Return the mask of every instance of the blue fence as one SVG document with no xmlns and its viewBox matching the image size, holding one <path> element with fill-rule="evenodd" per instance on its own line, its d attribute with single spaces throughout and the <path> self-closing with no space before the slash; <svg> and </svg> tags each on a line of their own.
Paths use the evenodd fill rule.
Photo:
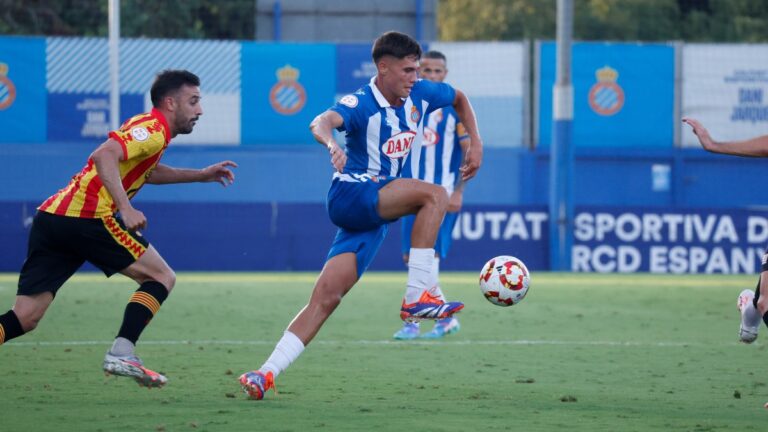
<svg viewBox="0 0 768 432">
<path fill-rule="evenodd" d="M 577 213 L 574 265 L 577 271 L 676 271 L 755 272 L 755 255 L 765 241 L 765 211 L 758 206 L 765 201 L 765 193 L 753 183 L 761 177 L 762 160 L 711 155 L 699 150 L 660 150 L 652 151 L 579 149 L 576 153 L 574 188 Z M 335 231 L 325 214 L 324 201 L 331 174 L 327 153 L 320 147 L 258 148 L 170 148 L 163 162 L 176 166 L 203 166 L 223 158 L 238 161 L 237 182 L 227 189 L 215 184 L 147 186 L 136 197 L 135 205 L 147 213 L 151 225 L 146 234 L 179 270 L 320 270 Z M 455 233 L 454 252 L 442 264 L 447 270 L 474 270 L 494 254 L 516 254 L 536 270 L 548 269 L 547 212 L 548 152 L 488 148 L 480 174 L 467 184 L 464 211 Z M 0 158 L 8 162 L 6 171 L 0 172 L 0 218 L 0 271 L 18 271 L 25 250 L 28 224 L 36 206 L 63 185 L 81 167 L 90 148 L 48 145 L 40 152 L 36 145 L 0 146 Z M 394 226 L 372 269 L 401 270 L 399 228 Z M 644 244 L 642 239 L 621 240 L 638 225 L 654 240 Z M 614 235 L 588 235 L 591 225 L 613 229 Z M 703 252 L 719 261 L 712 265 L 701 264 Z M 695 240 L 683 240 L 693 229 L 703 233 Z M 660 223 L 668 225 L 661 232 L 654 231 Z M 684 222 L 676 222 L 676 215 L 683 215 Z M 733 225 L 736 238 L 727 230 Z M 711 252 L 719 247 L 727 247 L 721 252 Z M 730 264 L 723 268 L 722 258 Z"/>
</svg>

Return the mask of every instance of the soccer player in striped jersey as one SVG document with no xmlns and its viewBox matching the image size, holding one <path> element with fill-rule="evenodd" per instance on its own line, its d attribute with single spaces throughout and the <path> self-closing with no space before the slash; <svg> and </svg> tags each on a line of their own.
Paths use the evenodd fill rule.
<svg viewBox="0 0 768 432">
<path fill-rule="evenodd" d="M 146 215 L 133 207 L 130 200 L 145 183 L 156 184 L 199 182 L 218 182 L 225 186 L 234 182 L 233 161 L 223 161 L 199 170 L 174 168 L 159 162 L 173 136 L 191 133 L 202 113 L 199 77 L 188 71 L 167 69 L 156 76 L 150 91 L 153 107 L 151 111 L 130 118 L 90 155 L 84 168 L 62 189 L 41 204 L 34 218 L 29 239 L 27 256 L 20 273 L 16 300 L 12 309 L 0 316 L 0 344 L 32 331 L 39 323 L 61 287 L 86 260 L 99 268 L 108 277 L 116 273 L 125 275 L 140 284 L 125 308 L 123 320 L 113 344 L 105 356 L 102 369 L 109 374 L 132 377 L 143 387 L 161 387 L 168 381 L 166 377 L 145 367 L 133 350 L 142 331 L 157 312 L 175 284 L 175 274 L 156 250 L 139 231 L 147 226 Z"/>
<path fill-rule="evenodd" d="M 761 319 L 768 327 L 768 249 L 762 259 L 761 272 L 754 292 L 748 289 L 743 290 L 737 298 L 737 307 L 741 315 L 739 334 L 739 341 L 748 344 L 752 343 L 757 339 Z M 713 140 L 707 130 L 698 120 L 691 118 L 684 118 L 683 122 L 689 125 L 704 149 L 710 152 L 731 155 L 753 157 L 768 157 L 768 134 L 740 141 L 721 142 Z"/>
<path fill-rule="evenodd" d="M 460 172 L 464 180 L 474 177 L 481 163 L 482 146 L 474 113 L 467 97 L 460 91 L 447 84 L 417 79 L 421 48 L 412 37 L 398 32 L 386 32 L 373 43 L 372 56 L 378 75 L 353 94 L 348 95 L 312 121 L 310 128 L 316 140 L 327 148 L 335 171 L 327 199 L 329 218 L 339 229 L 308 303 L 291 322 L 272 353 L 260 369 L 240 375 L 240 383 L 252 399 L 262 399 L 266 391 L 274 387 L 274 379 L 298 357 L 340 303 L 341 299 L 357 282 L 375 256 L 386 234 L 388 224 L 405 215 L 415 214 L 406 291 L 400 311 L 402 320 L 437 319 L 449 317 L 464 308 L 461 302 L 444 302 L 429 292 L 435 283 L 431 271 L 437 232 L 448 204 L 445 188 L 416 179 L 399 177 L 410 152 L 419 157 L 425 120 L 432 111 L 445 106 L 454 106 L 472 141 Z M 346 133 L 346 147 L 343 151 L 333 136 L 333 128 Z"/>
<path fill-rule="evenodd" d="M 435 256 L 431 270 L 435 285 L 430 289 L 432 294 L 445 301 L 445 297 L 439 284 L 439 260 L 446 257 L 451 245 L 451 233 L 456 222 L 463 198 L 463 183 L 459 172 L 464 152 L 470 147 L 470 140 L 453 107 L 448 106 L 434 111 L 429 115 L 424 128 L 423 144 L 418 164 L 407 164 L 402 176 L 418 179 L 441 186 L 445 189 L 449 197 L 447 211 L 439 230 L 435 250 Z M 447 59 L 443 53 L 436 51 L 428 51 L 422 56 L 419 73 L 422 78 L 436 82 L 443 82 L 447 74 Z M 461 328 L 457 317 L 452 316 L 436 320 L 433 329 L 421 336 L 430 339 L 440 338 L 447 334 L 455 333 Z M 401 218 L 402 236 L 402 250 L 404 261 L 408 264 L 414 215 L 408 215 Z M 420 337 L 420 326 L 419 321 L 404 321 L 402 327 L 392 336 L 399 340 L 408 340 Z M 411 163 L 416 160 L 411 153 L 410 158 Z"/>
</svg>

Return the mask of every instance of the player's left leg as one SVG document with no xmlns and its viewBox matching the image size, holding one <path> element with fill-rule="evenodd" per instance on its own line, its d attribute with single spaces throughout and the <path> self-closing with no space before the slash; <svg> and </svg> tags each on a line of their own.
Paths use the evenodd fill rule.
<svg viewBox="0 0 768 432">
<path fill-rule="evenodd" d="M 392 181 L 379 190 L 377 210 L 382 219 L 393 220 L 408 214 L 415 214 L 408 265 L 408 281 L 401 311 L 401 320 L 438 319 L 450 316 L 463 308 L 463 304 L 459 302 L 444 303 L 428 291 L 435 285 L 432 275 L 432 266 L 435 252 L 434 247 L 438 231 L 443 219 L 448 202 L 448 197 L 444 188 L 418 180 L 401 178 Z"/>
<path fill-rule="evenodd" d="M 131 296 L 125 308 L 122 322 L 112 346 L 105 356 L 103 368 L 107 373 L 135 378 L 139 385 L 149 387 L 161 387 L 167 383 L 167 378 L 163 375 L 144 367 L 143 363 L 135 353 L 135 346 L 141 334 L 152 319 L 158 312 L 162 304 L 167 298 L 175 283 L 175 274 L 154 247 L 150 245 L 138 260 L 120 272 L 141 285 Z"/>
<path fill-rule="evenodd" d="M 411 236 L 412 228 L 415 217 L 412 215 L 406 215 L 401 218 L 401 250 L 404 262 L 407 266 L 409 262 L 409 256 L 411 245 Z M 393 339 L 398 340 L 412 340 L 418 338 L 420 335 L 420 322 L 415 322 L 403 321 L 401 327 L 393 335 Z"/>
<path fill-rule="evenodd" d="M 452 244 L 452 232 L 458 218 L 458 212 L 451 212 L 446 214 L 440 229 L 435 247 L 436 251 L 435 257 L 432 269 L 435 285 L 431 292 L 438 298 L 443 301 L 447 301 L 445 296 L 441 288 L 439 275 L 441 258 L 446 258 Z M 420 337 L 430 339 L 435 339 L 440 338 L 446 335 L 455 333 L 460 330 L 460 325 L 459 320 L 454 316 L 452 316 L 435 321 L 434 328 Z"/>
</svg>

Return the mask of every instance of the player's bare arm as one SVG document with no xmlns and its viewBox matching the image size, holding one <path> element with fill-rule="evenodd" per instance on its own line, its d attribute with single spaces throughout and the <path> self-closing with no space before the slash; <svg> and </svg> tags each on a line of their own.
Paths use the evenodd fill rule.
<svg viewBox="0 0 768 432">
<path fill-rule="evenodd" d="M 449 198 L 448 206 L 446 211 L 452 213 L 458 212 L 461 208 L 463 204 L 463 191 L 465 183 L 462 177 L 459 177 L 452 193 Z M 466 157 L 466 153 L 471 144 L 471 139 L 467 137 L 460 140 L 459 144 L 461 148 L 462 156 L 462 160 L 461 164 L 463 165 Z"/>
<path fill-rule="evenodd" d="M 453 105 L 458 115 L 459 119 L 464 126 L 472 143 L 466 151 L 464 163 L 460 169 L 464 181 L 468 180 L 475 176 L 482 162 L 483 150 L 483 144 L 479 132 L 475 114 L 470 102 L 464 93 L 456 88 L 456 96 Z"/>
<path fill-rule="evenodd" d="M 97 172 L 105 188 L 111 196 L 127 228 L 132 231 L 145 228 L 147 223 L 146 218 L 142 212 L 133 208 L 122 184 L 119 169 L 119 162 L 123 160 L 124 154 L 122 147 L 118 142 L 113 139 L 108 139 L 91 154 Z"/>
<path fill-rule="evenodd" d="M 197 169 L 177 168 L 162 164 L 158 164 L 147 179 L 147 183 L 152 184 L 165 184 L 180 183 L 203 182 L 217 182 L 226 187 L 234 182 L 235 176 L 230 168 L 237 168 L 237 163 L 227 160 L 209 166 L 201 169 Z"/>
<path fill-rule="evenodd" d="M 315 118 L 310 125 L 310 129 L 316 141 L 325 146 L 326 146 L 331 156 L 331 163 L 337 171 L 341 172 L 345 166 L 347 157 L 345 153 L 340 147 L 333 137 L 333 130 L 343 125 L 343 118 L 336 111 L 328 110 Z"/>
<path fill-rule="evenodd" d="M 710 152 L 716 153 L 752 157 L 768 157 L 768 135 L 760 136 L 746 140 L 741 141 L 721 142 L 715 141 L 710 135 L 707 129 L 698 121 L 692 118 L 683 118 L 683 122 L 691 126 L 694 134 L 696 135 L 700 143 L 704 149 Z"/>
</svg>

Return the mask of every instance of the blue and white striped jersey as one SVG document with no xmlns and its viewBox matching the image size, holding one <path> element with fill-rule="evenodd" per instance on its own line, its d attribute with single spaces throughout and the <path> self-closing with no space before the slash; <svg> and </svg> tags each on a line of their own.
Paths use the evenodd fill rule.
<svg viewBox="0 0 768 432">
<path fill-rule="evenodd" d="M 424 134 L 420 157 L 416 158 L 413 152 L 408 162 L 410 169 L 404 170 L 403 176 L 421 179 L 427 182 L 443 186 L 449 195 L 453 192 L 459 178 L 459 170 L 462 159 L 461 141 L 468 138 L 468 134 L 458 119 L 458 116 L 452 105 L 435 111 L 430 114 L 424 128 Z"/>
<path fill-rule="evenodd" d="M 436 109 L 451 105 L 455 98 L 455 91 L 450 85 L 423 80 L 417 81 L 412 88 L 410 94 L 400 107 L 392 107 L 387 101 L 376 86 L 374 77 L 370 82 L 354 93 L 342 98 L 330 109 L 340 114 L 344 122 L 339 131 L 345 131 L 347 161 L 343 174 L 399 177 L 411 150 L 420 154 L 424 127 L 424 119 Z"/>
</svg>

